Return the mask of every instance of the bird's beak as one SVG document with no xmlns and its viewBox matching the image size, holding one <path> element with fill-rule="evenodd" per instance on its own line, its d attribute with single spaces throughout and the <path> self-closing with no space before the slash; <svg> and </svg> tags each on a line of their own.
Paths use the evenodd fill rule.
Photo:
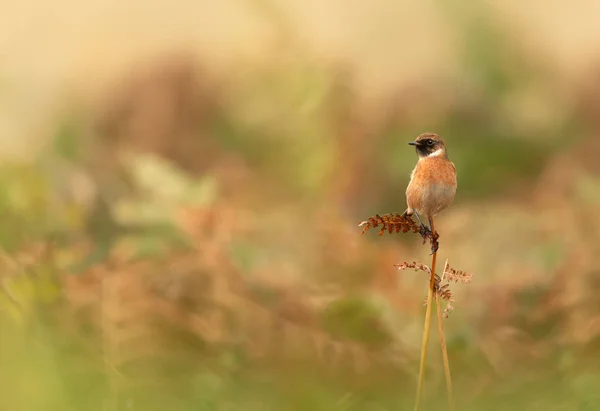
<svg viewBox="0 0 600 411">
<path fill-rule="evenodd" d="M 417 146 L 417 143 L 415 142 L 409 142 L 408 144 L 412 146 Z"/>
</svg>

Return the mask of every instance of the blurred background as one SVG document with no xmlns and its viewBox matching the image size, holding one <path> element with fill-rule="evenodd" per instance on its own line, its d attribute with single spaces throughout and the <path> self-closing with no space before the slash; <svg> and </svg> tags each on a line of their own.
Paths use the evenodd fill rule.
<svg viewBox="0 0 600 411">
<path fill-rule="evenodd" d="M 429 260 L 429 250 L 416 235 L 360 235 L 359 222 L 372 215 L 405 210 L 404 191 L 417 156 L 407 143 L 426 130 L 442 134 L 458 172 L 459 187 L 454 205 L 435 220 L 442 241 L 438 259 L 474 275 L 472 283 L 452 285 L 455 309 L 444 323 L 459 409 L 471 410 L 595 410 L 600 408 L 600 267 L 593 259 L 600 251 L 600 49 L 599 3 L 594 1 L 527 3 L 511 0 L 482 2 L 305 0 L 167 1 L 60 0 L 41 2 L 27 0 L 5 5 L 0 30 L 0 282 L 0 408 L 13 411 L 58 410 L 309 410 L 380 411 L 412 408 L 416 386 L 427 280 L 423 273 L 395 270 L 394 263 Z M 431 339 L 423 409 L 444 409 L 445 383 L 436 329 Z"/>
</svg>

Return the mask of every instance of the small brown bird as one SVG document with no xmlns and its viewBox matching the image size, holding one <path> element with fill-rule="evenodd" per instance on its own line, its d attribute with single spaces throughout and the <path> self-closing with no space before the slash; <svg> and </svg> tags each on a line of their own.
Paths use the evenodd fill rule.
<svg viewBox="0 0 600 411">
<path fill-rule="evenodd" d="M 454 198 L 457 186 L 456 170 L 455 166 L 448 158 L 445 142 L 439 135 L 430 132 L 419 135 L 414 141 L 408 144 L 415 146 L 418 157 L 418 161 L 411 175 L 410 181 L 406 190 L 407 208 L 403 215 L 408 216 L 415 214 L 422 227 L 422 234 L 433 229 L 432 218 L 450 205 Z M 430 228 L 426 227 L 421 220 L 420 215 L 428 217 Z"/>
</svg>

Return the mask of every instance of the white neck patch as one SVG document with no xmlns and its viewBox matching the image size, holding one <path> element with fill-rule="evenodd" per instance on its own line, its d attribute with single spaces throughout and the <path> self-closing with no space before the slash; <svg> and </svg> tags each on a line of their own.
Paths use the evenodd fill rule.
<svg viewBox="0 0 600 411">
<path fill-rule="evenodd" d="M 442 156 L 444 154 L 444 150 L 443 149 L 439 149 L 429 154 L 427 157 L 433 157 Z"/>
</svg>

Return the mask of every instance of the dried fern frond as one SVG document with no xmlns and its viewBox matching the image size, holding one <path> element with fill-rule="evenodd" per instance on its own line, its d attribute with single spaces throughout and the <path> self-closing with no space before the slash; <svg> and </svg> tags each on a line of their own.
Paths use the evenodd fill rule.
<svg viewBox="0 0 600 411">
<path fill-rule="evenodd" d="M 449 282 L 461 283 L 466 284 L 471 282 L 472 278 L 472 274 L 468 273 L 464 271 L 455 269 L 447 265 L 443 275 L 445 280 Z"/>
<path fill-rule="evenodd" d="M 453 298 L 453 294 L 449 288 L 449 284 L 446 284 L 439 286 L 436 280 L 436 288 L 435 290 L 436 296 L 439 296 L 439 298 L 446 301 L 447 303 L 442 315 L 444 318 L 448 318 L 450 311 L 454 310 L 452 303 L 456 301 Z"/>
<path fill-rule="evenodd" d="M 410 218 L 397 213 L 392 213 L 381 216 L 377 214 L 360 223 L 358 226 L 363 228 L 360 235 L 362 235 L 371 228 L 377 227 L 381 227 L 378 234 L 381 237 L 386 231 L 389 233 L 406 233 L 410 231 L 421 235 L 423 239 L 423 245 L 429 239 L 431 245 L 432 255 L 439 247 L 439 235 L 437 232 L 433 232 L 428 228 L 417 223 Z"/>
<path fill-rule="evenodd" d="M 399 270 L 413 269 L 416 271 L 423 271 L 429 274 L 431 273 L 431 271 L 430 267 L 422 263 L 413 262 L 411 263 L 405 262 L 401 264 L 395 264 L 394 266 Z"/>
<path fill-rule="evenodd" d="M 443 312 L 442 316 L 444 317 L 442 318 L 448 318 L 449 316 L 450 311 L 454 310 L 454 307 L 450 304 L 452 303 L 448 302 L 446 307 Z"/>
<path fill-rule="evenodd" d="M 438 293 L 441 299 L 448 301 L 450 301 L 452 297 L 452 294 L 449 288 L 449 284 L 442 284 L 443 279 L 438 275 L 436 273 L 435 277 L 434 288 L 434 292 Z M 421 271 L 429 275 L 430 275 L 431 271 L 430 267 L 422 263 L 414 262 L 409 263 L 405 262 L 401 264 L 395 264 L 394 266 L 399 270 L 413 269 L 416 271 Z"/>
<path fill-rule="evenodd" d="M 441 284 L 436 283 L 436 289 L 435 291 L 439 294 L 440 298 L 449 302 L 453 302 L 452 297 L 453 296 L 451 291 L 449 288 L 449 284 L 439 285 Z"/>
<path fill-rule="evenodd" d="M 450 288 L 449 282 L 462 283 L 468 283 L 472 280 L 472 275 L 463 271 L 452 268 L 446 263 L 445 270 L 441 277 L 435 274 L 434 292 L 440 299 L 446 301 L 447 304 L 442 317 L 447 318 L 449 314 L 454 308 L 451 304 L 456 301 L 453 298 L 453 294 Z M 413 269 L 416 271 L 421 271 L 425 273 L 429 276 L 431 272 L 430 267 L 425 264 L 417 262 L 406 262 L 393 265 L 399 270 Z M 427 304 L 426 300 L 424 305 Z"/>
<path fill-rule="evenodd" d="M 399 233 L 401 232 L 406 233 L 410 231 L 414 233 L 419 233 L 421 229 L 420 225 L 415 222 L 410 218 L 406 218 L 397 213 L 392 213 L 381 216 L 377 213 L 374 217 L 370 217 L 366 220 L 360 223 L 358 227 L 363 227 L 361 235 L 370 229 L 381 226 L 378 236 L 382 236 L 386 231 L 390 234 L 394 232 Z"/>
</svg>

